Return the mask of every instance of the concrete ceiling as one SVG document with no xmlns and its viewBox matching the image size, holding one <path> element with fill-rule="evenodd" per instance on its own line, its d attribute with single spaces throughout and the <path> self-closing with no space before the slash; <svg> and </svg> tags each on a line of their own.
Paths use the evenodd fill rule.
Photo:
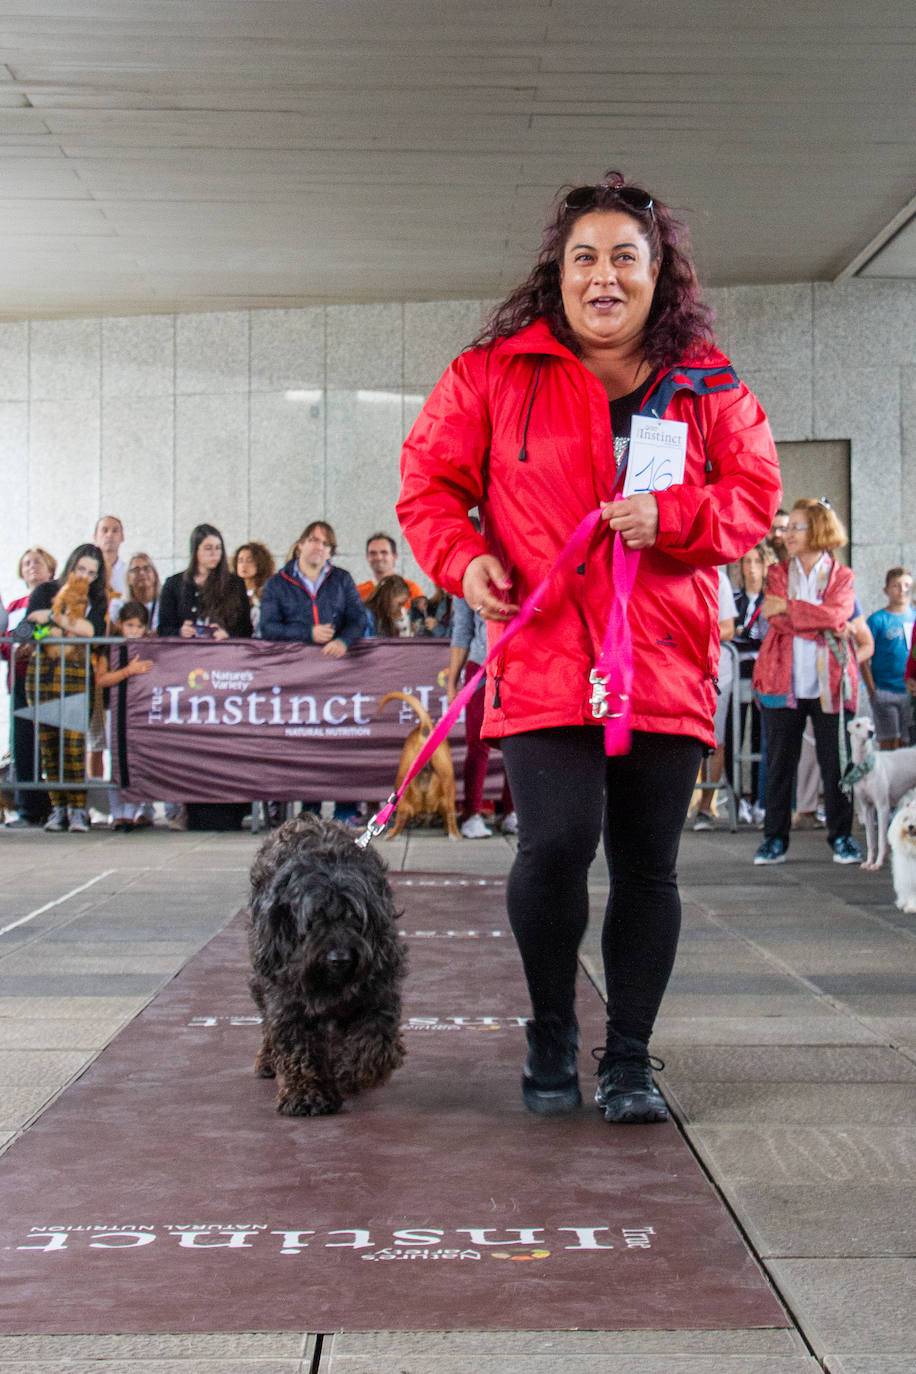
<svg viewBox="0 0 916 1374">
<path fill-rule="evenodd" d="M 686 210 L 703 276 L 712 285 L 834 279 L 849 275 L 916 277 L 915 9 L 911 1 L 771 0 L 756 6 L 725 0 L 646 0 L 634 7 L 580 0 L 129 0 L 0 0 L 0 318 L 498 296 L 527 272 L 547 206 L 558 185 L 595 180 L 611 165 Z"/>
</svg>

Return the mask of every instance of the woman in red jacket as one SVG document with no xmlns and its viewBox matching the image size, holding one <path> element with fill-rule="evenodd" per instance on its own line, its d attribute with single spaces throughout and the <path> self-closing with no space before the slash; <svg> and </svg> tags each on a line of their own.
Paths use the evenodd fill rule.
<svg viewBox="0 0 916 1374">
<path fill-rule="evenodd" d="M 608 1028 L 598 1070 L 597 1103 L 610 1121 L 663 1121 L 666 1105 L 652 1083 L 648 1041 L 673 962 L 681 919 L 675 869 L 679 837 L 704 748 L 711 745 L 718 656 L 717 566 L 737 559 L 768 531 L 781 489 L 773 441 L 761 407 L 711 341 L 710 313 L 702 303 L 684 229 L 662 203 L 610 172 L 601 183 L 560 194 L 531 276 L 497 309 L 476 344 L 450 366 L 427 401 L 404 446 L 399 518 L 417 558 L 436 584 L 464 599 L 490 623 L 490 643 L 546 573 L 583 517 L 601 506 L 604 519 L 582 562 L 489 668 L 484 736 L 500 739 L 519 822 L 519 848 L 508 886 L 508 908 L 533 1002 L 522 1094 L 528 1109 L 546 1115 L 572 1111 L 579 1103 L 574 992 L 578 948 L 588 920 L 587 872 L 603 832 L 614 881 L 603 932 Z M 640 555 L 629 611 L 634 663 L 629 754 L 606 758 L 594 672 L 615 594 L 610 552 L 615 538 Z M 644 416 L 676 458 L 667 489 L 643 480 L 622 500 L 632 424 Z M 483 522 L 477 533 L 467 513 L 476 506 Z"/>
<path fill-rule="evenodd" d="M 794 503 L 786 535 L 787 560 L 770 569 L 763 611 L 770 624 L 754 669 L 753 688 L 763 713 L 767 744 L 766 811 L 763 840 L 753 860 L 757 866 L 785 862 L 791 830 L 792 797 L 806 722 L 810 716 L 823 783 L 828 842 L 832 845 L 834 863 L 861 863 L 862 853 L 852 836 L 853 802 L 840 788 L 840 731 L 844 728 L 840 711 L 843 704 L 854 714 L 857 691 L 857 664 L 845 630 L 854 613 L 854 580 L 852 571 L 834 560 L 832 553 L 847 542 L 844 528 L 826 499 L 807 498 Z"/>
</svg>

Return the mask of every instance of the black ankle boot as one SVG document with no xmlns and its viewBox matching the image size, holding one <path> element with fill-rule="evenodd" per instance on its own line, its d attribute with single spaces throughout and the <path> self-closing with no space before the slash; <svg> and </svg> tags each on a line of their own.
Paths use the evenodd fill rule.
<svg viewBox="0 0 916 1374">
<path fill-rule="evenodd" d="M 597 1070 L 598 1084 L 595 1095 L 595 1103 L 603 1112 L 607 1121 L 619 1124 L 632 1124 L 662 1122 L 668 1119 L 668 1111 L 663 1097 L 653 1082 L 651 1071 L 664 1069 L 663 1061 L 650 1057 L 646 1043 L 635 1038 L 622 1036 L 609 1027 L 606 1047 L 592 1051 L 594 1057 L 599 1059 Z"/>
<path fill-rule="evenodd" d="M 529 1111 L 543 1116 L 564 1115 L 576 1110 L 581 1104 L 576 1058 L 579 1041 L 577 1020 L 563 1021 L 560 1017 L 550 1015 L 539 1019 L 528 1021 L 526 1032 L 529 1050 L 522 1077 L 522 1092 L 524 1104 Z"/>
</svg>

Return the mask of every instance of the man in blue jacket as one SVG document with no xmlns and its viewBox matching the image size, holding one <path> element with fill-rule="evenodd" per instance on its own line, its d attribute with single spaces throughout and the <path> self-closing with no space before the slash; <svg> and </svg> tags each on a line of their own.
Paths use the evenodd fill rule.
<svg viewBox="0 0 916 1374">
<path fill-rule="evenodd" d="M 336 535 L 328 522 L 318 520 L 309 524 L 298 541 L 295 558 L 266 582 L 262 593 L 259 635 L 264 640 L 296 640 L 318 644 L 326 657 L 339 658 L 365 633 L 366 617 L 362 602 L 351 575 L 343 569 L 332 565 L 331 559 L 336 551 Z"/>
</svg>

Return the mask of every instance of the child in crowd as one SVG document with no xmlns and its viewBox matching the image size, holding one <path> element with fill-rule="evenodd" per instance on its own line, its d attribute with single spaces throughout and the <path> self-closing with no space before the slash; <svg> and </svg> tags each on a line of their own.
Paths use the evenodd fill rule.
<svg viewBox="0 0 916 1374">
<path fill-rule="evenodd" d="M 882 751 L 910 745 L 914 719 L 913 706 L 904 681 L 905 669 L 913 638 L 913 628 L 916 615 L 912 602 L 913 577 L 905 567 L 893 567 L 887 571 L 884 589 L 888 605 L 868 617 L 867 624 L 874 638 L 874 652 L 872 658 L 861 663 L 862 675 L 869 698 L 877 739 Z"/>
<path fill-rule="evenodd" d="M 407 582 L 396 573 L 381 579 L 364 604 L 368 616 L 367 637 L 408 637 L 410 633 L 410 622 L 407 608 L 411 598 Z"/>
<path fill-rule="evenodd" d="M 114 687 L 132 676 L 149 673 L 153 666 L 152 660 L 136 658 L 128 660 L 126 647 L 113 648 L 120 661 L 118 668 L 111 668 L 108 656 L 100 652 L 96 674 L 96 682 L 103 689 Z M 114 831 L 126 832 L 151 824 L 151 804 L 128 803 L 121 800 L 118 789 L 111 786 L 109 807 Z M 149 634 L 149 613 L 143 603 L 136 601 L 123 602 L 112 632 L 127 639 L 142 639 Z"/>
<path fill-rule="evenodd" d="M 268 579 L 275 574 L 276 568 L 273 556 L 264 544 L 256 541 L 249 541 L 236 549 L 232 559 L 232 570 L 244 581 L 247 592 L 253 633 L 257 637 L 259 631 L 261 598 L 263 589 Z"/>
</svg>

